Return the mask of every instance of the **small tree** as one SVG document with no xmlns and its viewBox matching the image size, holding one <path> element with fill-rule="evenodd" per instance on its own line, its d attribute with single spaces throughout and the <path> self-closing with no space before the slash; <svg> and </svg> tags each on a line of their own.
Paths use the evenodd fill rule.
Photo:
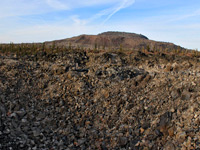
<svg viewBox="0 0 200 150">
<path fill-rule="evenodd" d="M 98 50 L 98 46 L 97 43 L 95 43 L 94 48 L 95 51 Z"/>
<path fill-rule="evenodd" d="M 150 51 L 150 47 L 151 46 L 147 45 L 147 51 Z"/>
<path fill-rule="evenodd" d="M 51 50 L 52 55 L 56 47 L 55 41 L 53 41 L 52 43 Z"/>
<path fill-rule="evenodd" d="M 72 50 L 72 48 L 71 41 L 68 46 L 68 49 L 71 50 Z"/>
<path fill-rule="evenodd" d="M 42 43 L 42 50 L 44 53 L 45 49 L 45 43 Z"/>
<path fill-rule="evenodd" d="M 122 52 L 123 50 L 123 46 L 124 45 L 120 44 L 120 48 L 119 51 Z"/>
</svg>

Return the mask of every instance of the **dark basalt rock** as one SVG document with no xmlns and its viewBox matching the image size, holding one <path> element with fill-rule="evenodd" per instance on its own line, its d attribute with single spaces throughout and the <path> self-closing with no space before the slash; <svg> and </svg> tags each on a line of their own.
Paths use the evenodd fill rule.
<svg viewBox="0 0 200 150">
<path fill-rule="evenodd" d="M 129 54 L 129 52 L 81 51 L 69 51 L 48 55 L 42 54 L 38 54 L 38 56 L 24 57 L 23 56 L 16 58 L 9 55 L 0 58 L 0 150 L 6 150 L 11 149 L 15 150 L 40 149 L 64 149 L 68 150 L 85 149 L 136 149 L 163 149 L 167 150 L 180 149 L 199 149 L 200 135 L 199 125 L 200 123 L 200 105 L 199 101 L 200 81 L 200 64 L 193 58 L 178 55 L 174 61 L 172 56 L 167 54 L 163 57 L 158 54 L 141 52 Z M 118 33 L 123 36 L 139 36 L 134 34 Z M 111 36 L 117 33 L 105 33 Z M 169 71 L 166 71 L 166 66 L 169 66 Z"/>
</svg>

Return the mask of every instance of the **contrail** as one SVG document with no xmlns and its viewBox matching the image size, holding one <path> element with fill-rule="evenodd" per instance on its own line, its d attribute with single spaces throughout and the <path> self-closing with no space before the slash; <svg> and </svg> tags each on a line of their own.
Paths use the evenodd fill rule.
<svg viewBox="0 0 200 150">
<path fill-rule="evenodd" d="M 58 0 L 45 0 L 47 4 L 51 7 L 55 9 L 60 9 L 58 10 L 62 9 L 60 10 L 65 9 L 69 9 L 69 7 Z"/>
<path fill-rule="evenodd" d="M 134 3 L 135 3 L 135 0 L 123 0 L 118 7 L 114 8 L 114 9 L 111 14 L 109 14 L 107 18 L 103 21 L 103 24 L 109 20 L 112 16 L 122 9 L 130 6 Z"/>
<path fill-rule="evenodd" d="M 114 15 L 119 11 L 122 9 L 123 9 L 130 6 L 135 3 L 135 0 L 123 0 L 117 5 L 116 5 L 113 7 L 106 9 L 105 9 L 94 15 L 90 18 L 86 20 L 81 21 L 81 19 L 79 19 L 79 23 L 83 23 L 84 21 L 84 24 L 87 24 L 97 19 L 102 17 L 103 16 L 107 16 L 105 20 L 101 23 L 102 25 L 106 22 Z M 76 18 L 77 20 L 77 17 Z"/>
</svg>

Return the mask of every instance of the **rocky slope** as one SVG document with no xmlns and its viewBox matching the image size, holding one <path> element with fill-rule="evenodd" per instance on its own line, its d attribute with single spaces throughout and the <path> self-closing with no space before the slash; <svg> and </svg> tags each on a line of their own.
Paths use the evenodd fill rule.
<svg viewBox="0 0 200 150">
<path fill-rule="evenodd" d="M 101 150 L 112 149 L 149 150 L 176 150 L 174 149 L 188 150 L 192 149 L 196 150 L 200 149 L 200 61 L 198 57 L 168 55 L 163 53 L 157 54 L 148 54 L 140 52 L 123 53 L 114 51 L 110 52 L 98 52 L 74 50 L 75 51 L 66 51 L 61 57 L 60 53 L 48 58 L 42 54 L 36 62 L 32 57 L 23 57 L 17 58 L 12 56 L 0 55 L 0 150 L 26 150 L 30 149 L 53 150 L 97 149 Z"/>
<path fill-rule="evenodd" d="M 69 45 L 77 47 L 89 48 L 94 49 L 94 48 L 99 49 L 118 49 L 123 47 L 125 49 L 131 49 L 138 50 L 145 49 L 148 47 L 153 50 L 164 50 L 168 49 L 169 50 L 180 49 L 184 50 L 185 49 L 181 47 L 173 44 L 174 43 L 159 42 L 151 40 L 150 40 L 145 36 L 140 34 L 121 32 L 106 32 L 96 35 L 82 35 L 75 37 L 65 39 L 61 40 L 57 40 L 52 42 L 45 42 L 45 44 L 50 46 L 54 44 L 57 46 L 69 46 Z"/>
</svg>

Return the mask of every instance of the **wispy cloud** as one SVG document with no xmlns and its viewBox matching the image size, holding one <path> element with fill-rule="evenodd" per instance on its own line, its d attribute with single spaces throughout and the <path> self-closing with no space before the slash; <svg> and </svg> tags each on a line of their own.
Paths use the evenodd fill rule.
<svg viewBox="0 0 200 150">
<path fill-rule="evenodd" d="M 124 6 L 129 5 L 134 1 L 132 0 L 27 0 L 17 0 L 17 3 L 16 0 L 1 0 L 0 3 L 0 18 L 5 17 L 25 16 L 30 15 L 48 13 L 46 12 L 65 10 L 72 10 L 72 9 L 88 7 L 98 6 L 100 7 L 104 5 L 117 5 L 114 7 L 108 9 L 112 9 L 112 13 L 113 12 L 117 11 L 123 8 Z"/>
<path fill-rule="evenodd" d="M 42 0 L 28 0 L 30 1 L 24 0 L 17 0 L 17 3 L 16 0 L 1 0 L 0 3 L 0 19 L 3 18 L 13 17 L 24 16 L 39 14 L 47 13 L 48 12 L 52 10 L 52 8 L 49 8 L 51 7 L 47 5 L 46 1 Z"/>
<path fill-rule="evenodd" d="M 118 6 L 114 7 L 113 11 L 110 13 L 104 21 L 103 23 L 107 22 L 112 16 L 122 9 L 132 5 L 134 2 L 135 4 L 135 0 L 123 0 Z"/>
<path fill-rule="evenodd" d="M 74 23 L 74 25 L 86 25 L 88 22 L 88 20 L 80 19 L 81 18 L 77 15 L 74 15 L 70 17 L 71 19 Z"/>
<path fill-rule="evenodd" d="M 85 19 L 80 19 L 80 17 L 76 15 L 71 17 L 73 21 L 77 24 L 85 24 L 93 22 L 93 21 L 102 17 L 106 17 L 105 18 L 101 24 L 103 25 L 104 24 L 111 19 L 111 17 L 121 10 L 122 9 L 126 8 L 134 4 L 135 2 L 135 0 L 120 0 L 122 1 L 117 1 L 112 7 L 105 9 L 102 10 L 94 15 L 88 19 L 84 20 Z"/>
<path fill-rule="evenodd" d="M 194 17 L 200 16 L 200 9 L 197 10 L 192 11 L 194 12 L 190 12 L 186 14 L 177 15 L 173 17 L 172 15 L 171 18 L 173 18 L 168 20 L 169 22 L 178 21 L 185 20 L 189 18 Z"/>
<path fill-rule="evenodd" d="M 67 4 L 62 2 L 58 0 L 45 0 L 47 4 L 51 7 L 55 9 L 61 10 L 65 10 L 69 9 L 69 6 Z"/>
</svg>

